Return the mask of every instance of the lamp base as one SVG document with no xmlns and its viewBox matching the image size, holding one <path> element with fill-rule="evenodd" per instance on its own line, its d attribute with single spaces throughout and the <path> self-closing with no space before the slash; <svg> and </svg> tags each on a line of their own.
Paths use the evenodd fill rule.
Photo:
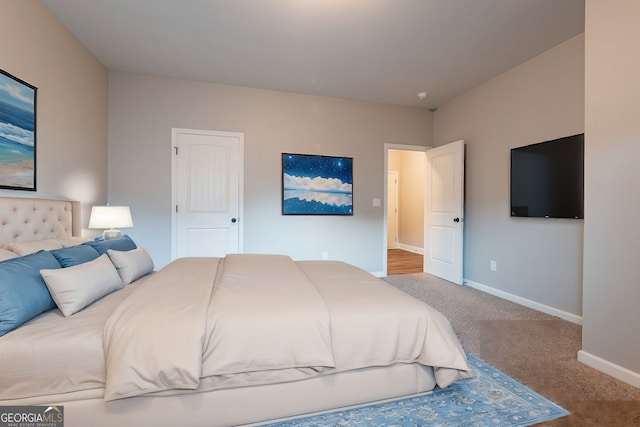
<svg viewBox="0 0 640 427">
<path fill-rule="evenodd" d="M 119 230 L 110 229 L 112 230 L 105 230 L 103 234 L 104 239 L 106 240 L 117 239 L 122 237 L 122 232 Z"/>
</svg>

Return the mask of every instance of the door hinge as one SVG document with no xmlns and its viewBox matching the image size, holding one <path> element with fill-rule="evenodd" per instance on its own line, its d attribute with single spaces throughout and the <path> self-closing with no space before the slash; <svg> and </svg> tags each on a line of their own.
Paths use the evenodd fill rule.
<svg viewBox="0 0 640 427">
<path fill-rule="evenodd" d="M 178 213 L 178 205 L 176 205 L 175 208 L 175 212 Z"/>
</svg>

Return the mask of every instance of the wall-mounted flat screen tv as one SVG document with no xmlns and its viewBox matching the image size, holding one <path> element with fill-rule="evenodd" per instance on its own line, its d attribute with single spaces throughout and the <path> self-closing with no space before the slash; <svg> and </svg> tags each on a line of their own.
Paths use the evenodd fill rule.
<svg viewBox="0 0 640 427">
<path fill-rule="evenodd" d="M 511 149 L 511 197 L 511 217 L 565 218 L 584 218 L 584 133 L 517 148 Z"/>
</svg>

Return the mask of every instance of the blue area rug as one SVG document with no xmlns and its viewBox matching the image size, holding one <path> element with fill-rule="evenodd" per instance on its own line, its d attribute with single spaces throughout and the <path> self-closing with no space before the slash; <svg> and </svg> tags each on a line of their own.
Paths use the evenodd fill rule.
<svg viewBox="0 0 640 427">
<path fill-rule="evenodd" d="M 462 426 L 485 427 L 504 427 L 527 426 L 567 415 L 567 411 L 504 374 L 473 355 L 468 354 L 469 363 L 474 374 L 473 378 L 461 380 L 444 389 L 436 388 L 433 392 L 396 400 L 279 422 L 265 425 L 269 427 L 346 427 L 350 426 L 365 427 L 409 427 L 420 426 L 443 427 Z"/>
</svg>

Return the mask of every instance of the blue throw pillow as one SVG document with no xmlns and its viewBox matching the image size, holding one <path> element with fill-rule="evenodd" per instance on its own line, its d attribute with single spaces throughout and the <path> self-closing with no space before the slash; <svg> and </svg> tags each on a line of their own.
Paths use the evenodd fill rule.
<svg viewBox="0 0 640 427">
<path fill-rule="evenodd" d="M 61 249 L 51 250 L 51 254 L 57 259 L 61 267 L 65 268 L 92 261 L 100 256 L 96 249 L 88 245 L 78 245 Z"/>
<path fill-rule="evenodd" d="M 83 244 L 93 247 L 97 251 L 99 255 L 106 254 L 109 249 L 120 251 L 127 251 L 137 249 L 136 245 L 131 238 L 127 235 L 123 235 L 121 238 L 117 239 L 90 241 Z"/>
<path fill-rule="evenodd" d="M 40 269 L 59 269 L 60 265 L 56 259 L 50 252 L 42 251 L 16 258 L 0 262 L 0 337 L 34 317 L 50 309 L 54 308 L 55 304 L 40 273 Z"/>
</svg>

